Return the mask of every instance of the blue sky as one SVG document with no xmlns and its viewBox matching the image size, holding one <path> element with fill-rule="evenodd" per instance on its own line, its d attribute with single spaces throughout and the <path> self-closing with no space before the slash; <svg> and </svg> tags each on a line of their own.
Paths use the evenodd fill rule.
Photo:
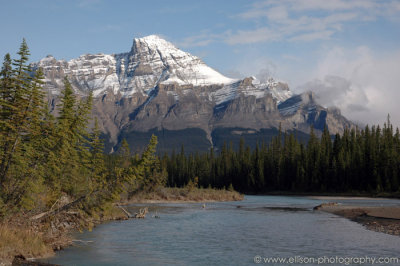
<svg viewBox="0 0 400 266">
<path fill-rule="evenodd" d="M 382 122 L 389 112 L 394 122 L 400 125 L 397 102 L 400 96 L 400 0 L 355 0 L 351 1 L 337 0 L 271 0 L 261 1 L 237 0 L 233 1 L 211 0 L 196 1 L 164 0 L 129 1 L 85 0 L 62 1 L 58 0 L 14 1 L 1 0 L 1 32 L 0 52 L 2 56 L 8 52 L 15 54 L 23 37 L 25 37 L 31 50 L 31 60 L 36 61 L 50 53 L 58 59 L 71 59 L 85 53 L 116 53 L 129 51 L 133 38 L 154 34 L 158 34 L 182 49 L 200 57 L 210 66 L 231 77 L 240 77 L 253 75 L 263 78 L 270 76 L 286 81 L 295 92 L 313 89 L 324 105 L 340 107 L 345 115 L 354 120 L 369 123 Z"/>
</svg>

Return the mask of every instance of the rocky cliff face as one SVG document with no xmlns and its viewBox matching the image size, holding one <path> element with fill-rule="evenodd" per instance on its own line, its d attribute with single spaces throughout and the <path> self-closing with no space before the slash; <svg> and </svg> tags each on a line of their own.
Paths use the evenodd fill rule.
<svg viewBox="0 0 400 266">
<path fill-rule="evenodd" d="M 111 151 L 120 142 L 121 138 L 127 138 L 134 148 L 140 149 L 146 143 L 145 139 L 152 133 L 158 134 L 162 146 L 167 150 L 186 142 L 195 149 L 213 146 L 218 131 L 230 132 L 234 135 L 239 132 L 256 133 L 281 126 L 284 130 L 299 130 L 307 133 L 311 124 L 320 131 L 326 124 L 332 133 L 342 132 L 344 128 L 353 126 L 337 110 L 331 111 L 317 104 L 312 92 L 294 96 L 286 84 L 272 79 L 262 83 L 252 77 L 236 80 L 228 78 L 209 67 L 199 58 L 180 50 L 170 43 L 154 35 L 134 40 L 132 48 L 128 53 L 108 55 L 103 54 L 85 55 L 69 61 L 57 60 L 51 55 L 32 65 L 34 68 L 41 67 L 44 71 L 46 85 L 50 101 L 56 101 L 63 86 L 63 79 L 67 75 L 77 95 L 86 96 L 91 90 L 95 96 L 93 114 L 98 118 L 108 142 L 107 151 Z M 198 148 L 191 137 L 201 144 Z"/>
</svg>

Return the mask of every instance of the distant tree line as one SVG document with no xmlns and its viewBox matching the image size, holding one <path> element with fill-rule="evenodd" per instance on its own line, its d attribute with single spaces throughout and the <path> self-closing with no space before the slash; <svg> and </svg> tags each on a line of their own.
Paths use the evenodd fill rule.
<svg viewBox="0 0 400 266">
<path fill-rule="evenodd" d="M 151 190 L 155 184 L 165 184 L 166 175 L 160 169 L 160 165 L 155 153 L 157 138 L 153 136 L 148 146 L 141 155 L 132 156 L 126 142 L 123 143 L 119 153 L 112 156 L 105 156 L 103 150 L 103 142 L 100 138 L 100 130 L 96 120 L 92 129 L 88 127 L 91 115 L 92 95 L 77 100 L 68 78 L 64 80 L 64 88 L 60 96 L 56 117 L 50 113 L 43 86 L 43 73 L 41 69 L 33 71 L 28 63 L 29 49 L 24 39 L 18 53 L 18 59 L 11 59 L 9 54 L 5 55 L 0 74 L 0 218 L 18 214 L 33 214 L 49 210 L 64 195 L 75 201 L 73 206 L 88 215 L 101 211 L 111 203 L 128 196 L 138 190 Z"/>
<path fill-rule="evenodd" d="M 362 130 L 356 128 L 352 129 L 345 129 L 342 135 L 336 134 L 333 139 L 326 127 L 321 137 L 317 137 L 312 127 L 308 143 L 303 144 L 297 140 L 295 133 L 288 134 L 280 132 L 270 143 L 260 143 L 252 150 L 246 146 L 242 138 L 239 148 L 225 144 L 217 154 L 212 148 L 208 153 L 185 156 L 184 146 L 179 153 L 166 154 L 161 157 L 162 166 L 168 171 L 168 186 L 183 186 L 195 178 L 198 178 L 199 185 L 221 188 L 230 186 L 239 191 L 250 193 L 263 193 L 271 191 L 312 192 L 358 192 L 377 193 L 386 192 L 390 193 L 399 191 L 400 157 L 400 136 L 398 127 L 395 132 L 388 116 L 387 121 L 382 128 L 378 126 L 366 127 Z"/>
</svg>

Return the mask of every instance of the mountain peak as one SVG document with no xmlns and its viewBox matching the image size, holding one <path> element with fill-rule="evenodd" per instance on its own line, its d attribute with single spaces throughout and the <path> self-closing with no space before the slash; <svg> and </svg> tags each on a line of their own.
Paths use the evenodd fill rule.
<svg viewBox="0 0 400 266">
<path fill-rule="evenodd" d="M 135 51 L 140 51 L 141 46 L 145 50 L 149 49 L 157 51 L 162 53 L 183 54 L 187 54 L 177 48 L 170 42 L 169 42 L 162 38 L 157 35 L 150 35 L 140 38 L 134 38 L 134 40 L 132 50 Z"/>
<path fill-rule="evenodd" d="M 153 34 L 154 35 L 149 35 L 144 37 L 138 38 L 134 38 L 134 40 L 149 42 L 167 42 L 166 40 L 157 35 Z"/>
<path fill-rule="evenodd" d="M 228 84 L 236 81 L 224 76 L 208 66 L 198 57 L 179 49 L 171 43 L 157 35 L 151 35 L 141 38 L 135 38 L 133 44 L 130 54 L 129 60 L 132 68 L 137 75 L 136 79 L 140 79 L 140 84 L 147 84 L 146 93 L 153 89 L 158 83 L 167 84 L 176 83 L 180 85 L 187 84 L 191 84 L 195 86 L 217 84 Z"/>
</svg>

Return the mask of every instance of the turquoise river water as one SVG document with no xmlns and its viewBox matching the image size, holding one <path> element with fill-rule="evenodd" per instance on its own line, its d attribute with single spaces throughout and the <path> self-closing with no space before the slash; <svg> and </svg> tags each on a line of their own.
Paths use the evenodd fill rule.
<svg viewBox="0 0 400 266">
<path fill-rule="evenodd" d="M 55 256 L 44 261 L 64 265 L 254 265 L 258 262 L 271 265 L 290 265 L 286 262 L 282 263 L 266 261 L 271 258 L 291 259 L 292 265 L 314 265 L 319 263 L 330 265 L 350 265 L 349 258 L 363 259 L 400 257 L 400 237 L 393 236 L 367 230 L 361 225 L 332 214 L 311 210 L 315 206 L 326 201 L 303 197 L 279 196 L 246 196 L 244 200 L 239 202 L 227 202 L 207 203 L 204 209 L 201 203 L 186 204 L 146 204 L 150 212 L 146 218 L 111 222 L 97 226 L 92 232 L 85 232 L 74 236 L 77 240 L 74 245 L 59 252 Z M 342 204 L 355 204 L 373 206 L 381 206 L 400 205 L 400 200 L 382 199 L 352 199 L 350 200 L 335 200 Z M 145 205 L 131 205 L 128 209 L 133 213 Z M 378 265 L 397 265 L 393 262 Z M 153 218 L 156 213 L 160 219 Z"/>
</svg>

